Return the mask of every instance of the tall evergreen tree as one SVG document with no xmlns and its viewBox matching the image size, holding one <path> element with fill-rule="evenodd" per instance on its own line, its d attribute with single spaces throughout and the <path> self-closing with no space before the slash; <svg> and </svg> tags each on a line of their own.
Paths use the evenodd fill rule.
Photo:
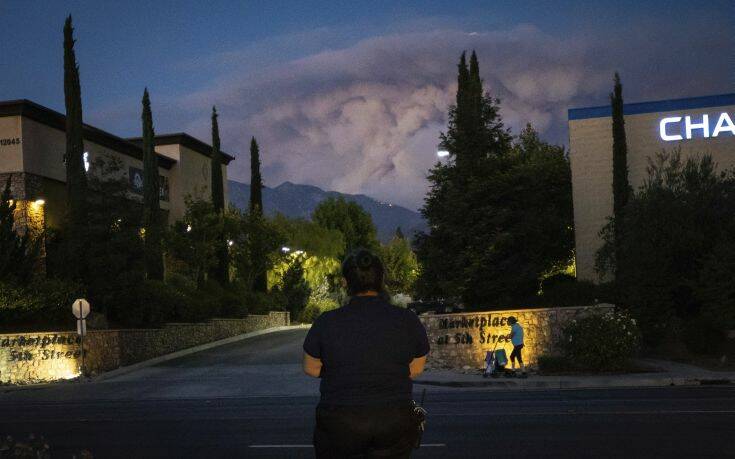
<svg viewBox="0 0 735 459">
<path fill-rule="evenodd" d="M 222 169 L 222 156 L 220 148 L 220 140 L 216 108 L 217 107 L 213 107 L 212 112 L 212 144 L 211 167 L 211 176 L 212 202 L 216 211 L 223 212 L 225 208 Z"/>
<path fill-rule="evenodd" d="M 531 129 L 527 129 L 516 142 L 504 126 L 499 111 L 499 101 L 484 92 L 477 55 L 472 53 L 468 68 L 463 54 L 458 67 L 457 105 L 450 107 L 448 129 L 442 134 L 440 147 L 450 153 L 449 161 L 439 163 L 430 171 L 429 180 L 431 185 L 422 212 L 430 227 L 430 234 L 418 234 L 414 242 L 422 268 L 417 288 L 421 296 L 461 299 L 471 308 L 506 306 L 529 299 L 537 292 L 540 275 L 568 262 L 571 249 L 571 195 L 569 167 L 562 148 L 552 146 L 540 141 Z"/>
<path fill-rule="evenodd" d="M 259 147 L 255 138 L 252 136 L 250 149 L 251 161 L 250 201 L 249 206 L 249 211 L 263 213 L 262 194 L 263 183 L 260 171 L 260 164 Z"/>
<path fill-rule="evenodd" d="M 216 107 L 213 106 L 211 119 L 212 127 L 211 180 L 211 193 L 213 206 L 220 219 L 224 219 L 224 212 L 225 208 L 222 169 L 222 156 L 220 148 L 220 138 L 218 124 L 218 115 L 216 111 Z M 229 281 L 229 256 L 226 236 L 222 233 L 217 244 L 216 254 L 217 262 L 211 274 L 222 284 L 227 284 Z"/>
<path fill-rule="evenodd" d="M 143 216 L 145 263 L 146 274 L 148 279 L 162 280 L 164 275 L 162 248 L 162 230 L 159 216 L 160 210 L 160 189 L 157 158 L 154 147 L 154 132 L 149 94 L 146 87 L 142 101 L 142 125 L 144 181 L 143 186 Z"/>
<path fill-rule="evenodd" d="M 622 87 L 619 75 L 616 71 L 614 78 L 614 91 L 610 95 L 612 114 L 613 159 L 613 216 L 616 221 L 620 221 L 622 214 L 631 194 L 628 178 L 627 153 L 627 147 L 623 107 Z M 621 228 L 614 229 L 614 240 L 615 252 L 618 254 L 621 237 Z M 617 267 L 615 274 L 617 278 Z"/>
<path fill-rule="evenodd" d="M 259 147 L 255 138 L 252 136 L 250 149 L 251 163 L 251 173 L 250 194 L 249 213 L 250 217 L 253 221 L 257 221 L 263 218 L 262 192 L 263 184 L 262 177 L 260 171 L 260 164 Z M 259 269 L 254 281 L 253 286 L 254 290 L 258 292 L 267 292 L 267 272 L 263 269 Z"/>
<path fill-rule="evenodd" d="M 83 156 L 84 152 L 82 110 L 79 70 L 75 55 L 72 21 L 71 14 L 66 20 L 64 28 L 64 85 L 66 116 L 66 150 L 65 155 L 67 198 L 67 239 L 70 245 L 69 255 L 75 259 L 69 260 L 70 272 L 71 277 L 83 277 L 85 272 L 84 239 L 84 231 L 87 220 L 87 180 L 85 172 Z"/>
</svg>

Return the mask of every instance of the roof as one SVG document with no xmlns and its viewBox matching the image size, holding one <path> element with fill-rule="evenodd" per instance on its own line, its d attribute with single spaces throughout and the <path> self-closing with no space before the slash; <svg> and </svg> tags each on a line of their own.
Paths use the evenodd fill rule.
<svg viewBox="0 0 735 459">
<path fill-rule="evenodd" d="M 735 93 L 727 94 L 664 100 L 625 104 L 623 106 L 624 115 L 632 115 L 648 113 L 666 112 L 671 111 L 726 106 L 735 105 Z M 568 110 L 568 121 L 593 118 L 607 117 L 611 117 L 611 105 L 581 108 L 573 108 Z"/>
<path fill-rule="evenodd" d="M 63 114 L 26 99 L 18 99 L 20 100 L 0 101 L 0 117 L 7 116 L 19 116 L 26 117 L 53 128 L 66 131 L 66 118 Z M 87 124 L 83 124 L 83 139 L 93 142 L 142 161 L 143 153 L 141 147 L 127 140 Z M 158 165 L 169 170 L 176 162 L 175 160 L 159 154 L 158 159 Z"/>
<path fill-rule="evenodd" d="M 155 146 L 164 145 L 179 144 L 206 156 L 211 157 L 212 146 L 186 133 L 180 132 L 182 133 L 175 133 L 156 135 L 155 138 Z M 227 165 L 236 158 L 222 151 L 222 162 Z M 139 145 L 142 143 L 142 137 L 136 137 L 134 138 L 129 138 L 128 141 L 135 143 Z"/>
</svg>

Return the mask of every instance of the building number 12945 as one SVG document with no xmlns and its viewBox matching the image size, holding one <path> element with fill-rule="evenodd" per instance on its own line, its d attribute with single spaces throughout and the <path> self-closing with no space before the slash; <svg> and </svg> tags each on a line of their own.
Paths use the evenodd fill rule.
<svg viewBox="0 0 735 459">
<path fill-rule="evenodd" d="M 0 139 L 0 146 L 17 145 L 21 143 L 21 139 L 16 137 L 17 138 L 6 138 Z"/>
</svg>

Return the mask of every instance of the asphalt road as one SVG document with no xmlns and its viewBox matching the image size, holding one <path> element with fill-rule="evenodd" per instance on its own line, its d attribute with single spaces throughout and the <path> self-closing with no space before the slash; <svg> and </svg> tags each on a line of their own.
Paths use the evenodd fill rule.
<svg viewBox="0 0 735 459">
<path fill-rule="evenodd" d="M 67 457 L 86 448 L 97 458 L 194 457 L 314 457 L 310 446 L 314 409 L 318 399 L 318 382 L 299 374 L 300 346 L 305 331 L 298 330 L 268 335 L 196 354 L 102 382 L 87 384 L 68 384 L 47 388 L 0 393 L 0 434 L 22 436 L 32 432 L 46 436 L 56 457 Z M 547 391 L 490 391 L 430 387 L 425 405 L 430 415 L 423 446 L 414 457 L 735 457 L 735 387 L 720 387 Z"/>
</svg>

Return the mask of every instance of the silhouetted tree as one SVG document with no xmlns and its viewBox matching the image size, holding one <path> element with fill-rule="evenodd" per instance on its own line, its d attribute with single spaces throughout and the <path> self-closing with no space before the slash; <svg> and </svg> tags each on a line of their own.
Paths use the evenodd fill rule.
<svg viewBox="0 0 735 459">
<path fill-rule="evenodd" d="M 448 161 L 435 164 L 429 173 L 430 188 L 422 212 L 429 225 L 430 234 L 417 234 L 414 243 L 421 266 L 417 289 L 420 296 L 462 299 L 471 308 L 489 308 L 506 306 L 533 299 L 543 275 L 569 263 L 572 247 L 571 212 L 571 174 L 563 148 L 543 143 L 529 125 L 515 141 L 504 126 L 499 113 L 499 101 L 484 92 L 477 57 L 473 52 L 468 70 L 463 53 L 458 68 L 457 104 L 450 107 L 448 129 L 441 136 L 440 148 L 449 152 Z"/>
<path fill-rule="evenodd" d="M 160 218 L 160 189 L 157 156 L 154 149 L 154 132 L 149 94 L 146 87 L 142 100 L 143 162 L 144 171 L 143 176 L 143 217 L 145 264 L 147 279 L 162 280 L 164 275 L 164 271 L 162 251 L 162 239 L 163 233 Z"/>
<path fill-rule="evenodd" d="M 222 162 L 222 156 L 220 148 L 220 138 L 218 124 L 218 117 L 215 106 L 213 107 L 211 120 L 212 124 L 212 143 L 211 166 L 211 174 L 212 202 L 215 212 L 219 214 L 220 218 L 224 218 L 224 207 L 225 209 L 222 170 L 221 166 Z M 223 232 L 218 241 L 216 253 L 217 262 L 212 273 L 213 277 L 223 284 L 229 283 L 229 256 L 227 242 Z"/>
<path fill-rule="evenodd" d="M 67 240 L 70 247 L 69 256 L 74 258 L 69 260 L 67 274 L 71 277 L 83 277 L 85 272 L 85 241 L 84 230 L 87 223 L 87 181 L 83 156 L 84 152 L 83 133 L 82 108 L 79 73 L 79 68 L 75 57 L 72 19 L 71 14 L 66 20 L 64 28 L 64 85 L 66 116 L 66 150 L 65 154 L 67 197 Z"/>
<path fill-rule="evenodd" d="M 251 161 L 250 201 L 249 206 L 250 213 L 257 212 L 263 214 L 262 194 L 263 183 L 260 169 L 260 164 L 259 147 L 255 138 L 252 136 L 250 149 Z"/>
<path fill-rule="evenodd" d="M 613 161 L 613 215 L 616 219 L 620 219 L 627 203 L 631 192 L 628 177 L 627 154 L 627 147 L 623 107 L 622 86 L 617 71 L 614 76 L 614 91 L 610 95 L 612 114 Z M 618 251 L 621 228 L 615 228 L 614 233 L 616 252 Z M 616 278 L 618 274 L 616 266 L 615 274 Z"/>
</svg>

